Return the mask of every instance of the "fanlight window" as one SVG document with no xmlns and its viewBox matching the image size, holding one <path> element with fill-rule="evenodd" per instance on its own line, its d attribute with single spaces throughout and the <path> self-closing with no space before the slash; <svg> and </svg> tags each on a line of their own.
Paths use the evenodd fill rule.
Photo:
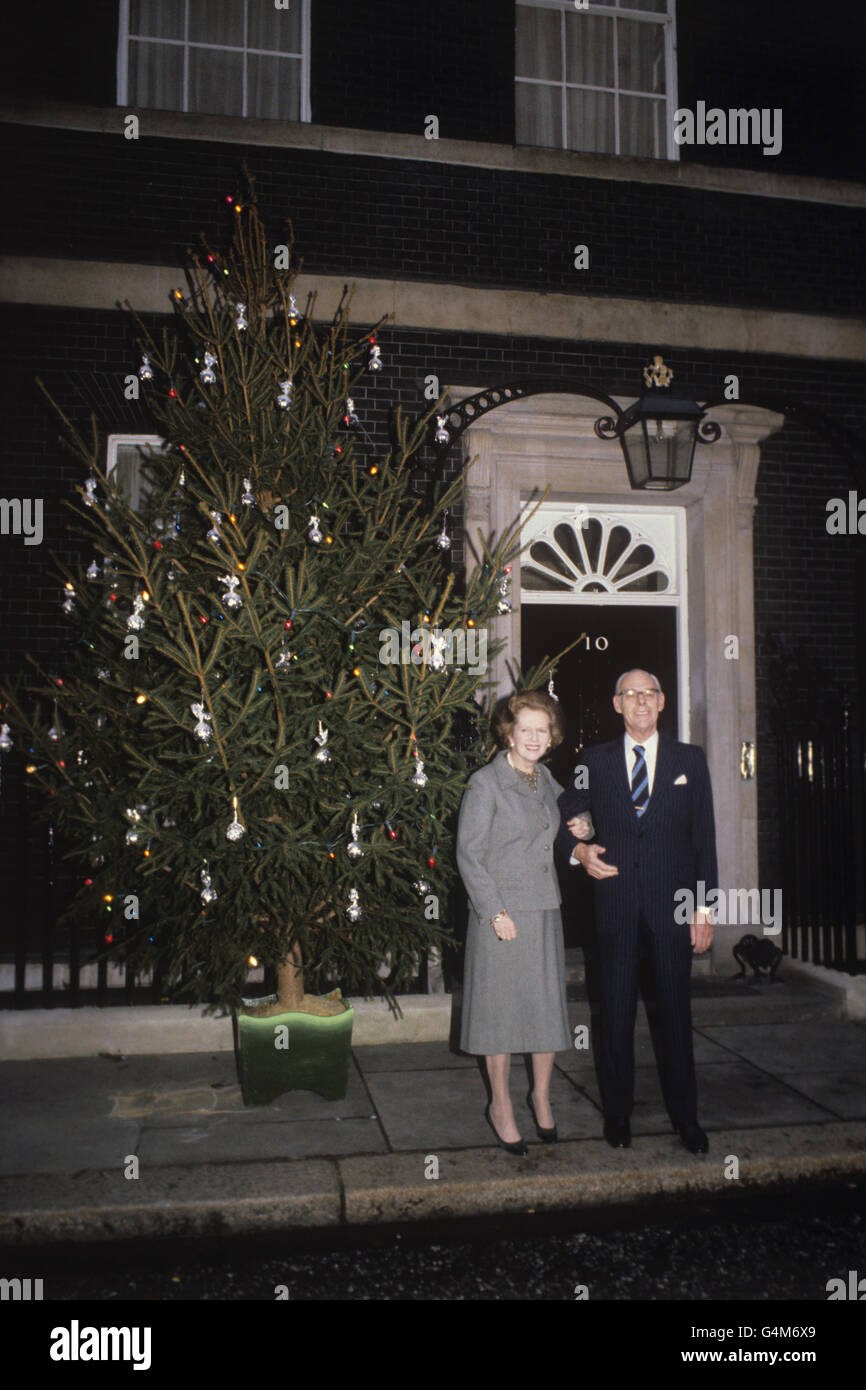
<svg viewBox="0 0 866 1390">
<path fill-rule="evenodd" d="M 530 544 L 521 563 L 521 585 L 524 590 L 584 593 L 663 593 L 672 589 L 672 577 L 668 567 L 658 555 L 652 542 L 634 527 L 613 517 L 593 516 L 582 521 L 578 519 L 559 522 Z"/>
</svg>

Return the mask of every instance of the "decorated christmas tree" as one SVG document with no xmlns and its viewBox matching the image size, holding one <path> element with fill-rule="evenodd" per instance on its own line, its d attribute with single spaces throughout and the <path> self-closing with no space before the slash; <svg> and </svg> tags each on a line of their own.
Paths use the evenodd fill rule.
<svg viewBox="0 0 866 1390">
<path fill-rule="evenodd" d="M 233 234 L 227 255 L 205 245 L 189 257 L 186 288 L 174 291 L 173 322 L 158 341 L 133 313 L 141 356 L 137 383 L 160 441 L 142 464 L 144 487 L 136 505 L 107 471 L 96 421 L 90 439 L 65 426 L 83 470 L 73 525 L 92 543 L 87 566 L 63 574 L 71 656 L 62 673 L 43 672 L 2 695 L 3 746 L 18 744 L 82 882 L 66 916 L 101 925 L 100 938 L 137 973 L 158 969 L 164 997 L 238 1007 L 251 963 L 260 962 L 276 976 L 279 1009 L 329 1010 L 312 992 L 399 993 L 447 936 L 445 909 L 453 873 L 452 826 L 467 776 L 487 755 L 479 716 L 498 615 L 506 614 L 516 530 L 495 539 L 470 538 L 478 561 L 459 584 L 450 564 L 446 517 L 459 501 L 464 482 L 420 481 L 416 456 L 434 428 L 429 416 L 411 422 L 395 413 L 390 452 L 378 450 L 358 411 L 364 381 L 382 383 L 388 368 L 376 331 L 352 332 L 346 295 L 329 323 L 316 320 L 314 297 L 299 308 L 292 290 L 299 270 L 289 225 L 281 241 L 267 238 L 251 187 L 244 200 L 232 201 Z"/>
</svg>

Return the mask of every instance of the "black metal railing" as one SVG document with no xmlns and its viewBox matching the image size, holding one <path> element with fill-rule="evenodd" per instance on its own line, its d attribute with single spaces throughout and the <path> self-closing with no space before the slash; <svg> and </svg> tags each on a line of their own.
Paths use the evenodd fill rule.
<svg viewBox="0 0 866 1390">
<path fill-rule="evenodd" d="M 777 729 L 779 842 L 782 874 L 783 948 L 791 957 L 854 973 L 866 965 L 861 941 L 858 962 L 858 922 L 863 933 L 866 856 L 864 845 L 864 809 L 866 786 L 862 729 L 853 727 L 850 706 L 842 706 L 838 711 L 811 724 Z"/>
</svg>

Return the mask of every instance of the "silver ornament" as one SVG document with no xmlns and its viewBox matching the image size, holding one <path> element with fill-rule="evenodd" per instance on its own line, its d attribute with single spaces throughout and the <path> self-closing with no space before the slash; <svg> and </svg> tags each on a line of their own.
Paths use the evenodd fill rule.
<svg viewBox="0 0 866 1390">
<path fill-rule="evenodd" d="M 331 753 L 326 747 L 329 734 L 328 730 L 324 727 L 321 721 L 318 721 L 318 732 L 313 741 L 318 745 L 317 750 L 314 755 L 314 760 L 320 763 L 328 763 L 331 759 Z"/>
<path fill-rule="evenodd" d="M 346 915 L 349 921 L 356 922 L 362 917 L 362 911 L 359 900 L 358 890 L 352 887 L 349 891 L 349 901 L 346 910 Z"/>
<path fill-rule="evenodd" d="M 145 619 L 143 614 L 145 598 L 143 593 L 136 596 L 134 600 L 134 606 L 132 614 L 127 618 L 126 625 L 129 630 L 134 631 L 141 631 L 145 625 Z"/>
<path fill-rule="evenodd" d="M 233 611 L 239 609 L 243 604 L 243 599 L 235 592 L 240 582 L 239 578 L 234 575 L 227 575 L 219 578 L 218 582 L 228 586 L 226 592 L 221 596 L 223 604 L 229 609 Z"/>
<path fill-rule="evenodd" d="M 215 901 L 218 895 L 212 887 L 212 880 L 206 869 L 203 868 L 200 875 L 203 886 L 200 895 L 202 903 L 206 906 Z"/>
<path fill-rule="evenodd" d="M 353 813 L 353 818 L 351 828 L 351 839 L 347 846 L 347 854 L 350 859 L 357 860 L 364 856 L 364 850 L 358 842 L 360 833 L 358 821 L 357 813 Z"/>
<path fill-rule="evenodd" d="M 215 383 L 216 377 L 213 368 L 216 364 L 218 360 L 217 356 L 209 351 L 205 351 L 204 356 L 204 366 L 199 374 L 201 380 L 204 385 L 211 385 Z"/>
<path fill-rule="evenodd" d="M 193 731 L 195 738 L 204 743 L 210 740 L 213 732 L 209 725 L 212 717 L 201 702 L 194 702 L 190 707 L 191 711 L 198 721 L 195 726 Z"/>
</svg>

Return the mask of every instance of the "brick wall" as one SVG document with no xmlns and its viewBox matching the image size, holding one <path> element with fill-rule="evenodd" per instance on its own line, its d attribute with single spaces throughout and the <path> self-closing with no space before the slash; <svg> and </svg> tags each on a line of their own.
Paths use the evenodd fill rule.
<svg viewBox="0 0 866 1390">
<path fill-rule="evenodd" d="M 555 176 L 389 159 L 147 138 L 145 122 L 138 142 L 111 135 L 20 126 L 4 129 L 6 182 L 16 191 L 16 215 L 5 231 L 9 253 L 174 265 L 200 232 L 221 244 L 226 236 L 225 195 L 237 191 L 242 160 L 248 160 L 276 242 L 282 239 L 281 219 L 291 215 L 307 272 L 447 281 L 474 285 L 847 315 L 862 313 L 866 304 L 865 212 L 854 209 L 664 186 Z M 580 242 L 590 248 L 590 268 L 575 271 L 573 247 Z"/>
</svg>

